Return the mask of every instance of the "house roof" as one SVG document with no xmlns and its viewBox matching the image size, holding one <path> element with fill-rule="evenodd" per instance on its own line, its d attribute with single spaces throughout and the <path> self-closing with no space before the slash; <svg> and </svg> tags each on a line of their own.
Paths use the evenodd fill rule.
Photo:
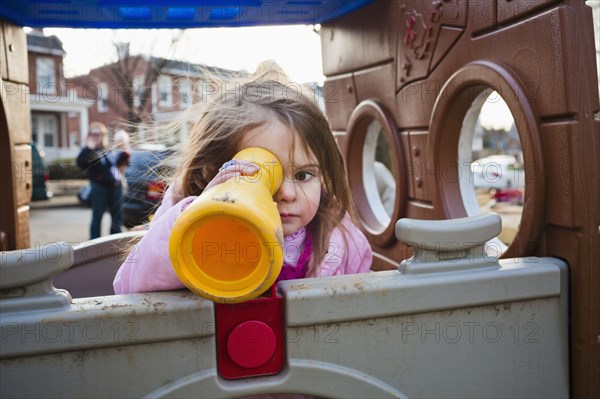
<svg viewBox="0 0 600 399">
<path fill-rule="evenodd" d="M 184 61 L 176 60 L 171 60 L 158 57 L 150 57 L 149 62 L 153 65 L 158 65 L 164 62 L 166 63 L 160 68 L 162 73 L 179 76 L 192 77 L 206 76 L 207 75 L 222 78 L 237 76 L 245 76 L 249 72 L 242 70 L 235 70 Z M 79 81 L 86 78 L 95 71 L 99 71 L 116 64 L 116 62 L 114 62 L 94 68 L 85 74 L 71 77 L 66 80 L 71 81 Z M 144 55 L 134 55 L 131 57 L 141 57 L 146 58 Z"/>
<path fill-rule="evenodd" d="M 32 52 L 55 55 L 62 56 L 65 54 L 61 41 L 58 37 L 54 36 L 46 36 L 42 33 L 38 31 L 32 31 L 27 34 L 27 45 L 28 51 Z"/>
<path fill-rule="evenodd" d="M 119 0 L 68 0 L 58 1 L 36 0 L 2 0 L 0 4 L 0 17 L 21 26 L 40 27 L 105 28 L 180 28 L 203 27 L 225 27 L 271 25 L 290 25 L 323 23 L 348 13 L 375 0 L 315 0 L 307 1 L 289 0 L 269 1 L 263 0 L 207 1 L 187 0 L 158 0 L 150 2 L 146 0 L 130 0 L 124 3 Z"/>
<path fill-rule="evenodd" d="M 203 64 L 199 64 L 176 60 L 166 60 L 166 64 L 163 68 L 164 71 L 176 75 L 183 75 L 188 76 L 196 74 L 200 75 L 207 74 L 223 77 L 228 77 L 234 75 L 244 74 L 246 72 L 227 69 L 214 66 L 208 66 Z M 151 60 L 153 64 L 157 64 L 165 60 L 161 58 L 153 57 Z"/>
</svg>

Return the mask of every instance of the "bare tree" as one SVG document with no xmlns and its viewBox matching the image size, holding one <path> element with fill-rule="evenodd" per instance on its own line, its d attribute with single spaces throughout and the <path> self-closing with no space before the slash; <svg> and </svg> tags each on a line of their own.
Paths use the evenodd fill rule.
<svg viewBox="0 0 600 399">
<path fill-rule="evenodd" d="M 116 42 L 113 44 L 118 55 L 118 62 L 114 63 L 106 70 L 116 82 L 120 90 L 119 96 L 126 106 L 121 116 L 127 122 L 126 126 L 131 127 L 143 122 L 149 109 L 149 103 L 152 93 L 152 87 L 171 60 L 165 58 L 136 56 L 131 54 L 129 45 Z M 179 30 L 175 35 L 171 36 L 170 48 L 175 49 L 182 36 L 183 31 Z M 142 82 L 136 81 L 136 74 L 141 68 L 144 72 L 144 77 Z"/>
<path fill-rule="evenodd" d="M 117 84 L 120 99 L 126 107 L 114 107 L 123 111 L 121 117 L 126 123 L 126 127 L 130 129 L 146 120 L 150 112 L 150 105 L 152 94 L 152 87 L 169 63 L 170 59 L 147 56 L 132 55 L 129 44 L 115 42 L 114 45 L 118 55 L 118 61 L 104 71 L 111 75 L 106 78 L 112 78 Z M 183 30 L 178 30 L 175 34 L 171 36 L 170 49 L 175 49 L 183 34 Z M 144 77 L 141 82 L 136 80 L 136 75 L 141 70 L 143 71 Z"/>
<path fill-rule="evenodd" d="M 133 54 L 129 44 L 113 39 L 113 46 L 117 61 L 94 69 L 86 76 L 77 77 L 72 79 L 88 89 L 87 97 L 95 95 L 98 101 L 104 101 L 114 119 L 119 121 L 120 126 L 130 132 L 135 130 L 139 124 L 152 120 L 152 88 L 161 75 L 165 74 L 167 66 L 173 61 L 169 58 L 151 56 L 156 44 L 155 38 L 146 54 Z M 176 30 L 171 32 L 169 48 L 172 55 L 183 35 L 184 30 Z M 101 83 L 108 85 L 108 95 L 102 95 Z"/>
</svg>

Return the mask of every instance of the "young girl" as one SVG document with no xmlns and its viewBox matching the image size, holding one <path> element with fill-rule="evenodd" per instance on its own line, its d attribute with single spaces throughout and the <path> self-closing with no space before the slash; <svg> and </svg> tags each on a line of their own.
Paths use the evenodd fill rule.
<svg viewBox="0 0 600 399">
<path fill-rule="evenodd" d="M 117 273 L 114 283 L 115 294 L 179 289 L 184 287 L 173 269 L 168 250 L 169 236 L 176 219 L 204 190 L 232 178 L 255 173 L 259 167 L 249 162 L 232 159 L 235 154 L 244 148 L 261 147 L 274 153 L 280 160 L 284 170 L 284 181 L 274 197 L 282 221 L 284 236 L 284 264 L 278 280 L 369 272 L 372 259 L 371 249 L 364 235 L 351 221 L 352 202 L 342 158 L 326 119 L 313 101 L 298 92 L 298 88 L 273 81 L 256 80 L 242 85 L 227 86 L 221 95 L 205 106 L 198 120 L 192 127 L 188 143 L 179 158 L 180 166 L 166 192 L 161 205 L 156 212 L 144 237 L 129 255 Z"/>
</svg>

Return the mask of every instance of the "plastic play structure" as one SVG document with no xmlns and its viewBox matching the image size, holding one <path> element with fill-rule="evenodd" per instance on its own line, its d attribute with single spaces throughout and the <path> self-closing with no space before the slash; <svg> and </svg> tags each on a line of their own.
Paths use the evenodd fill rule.
<svg viewBox="0 0 600 399">
<path fill-rule="evenodd" d="M 122 4 L 115 2 L 68 2 L 8 1 L 0 5 L 2 98 L 0 116 L 2 163 L 31 168 L 29 109 L 19 94 L 28 82 L 24 26 L 116 27 L 231 26 L 275 23 L 320 23 L 327 115 L 346 160 L 348 173 L 361 224 L 374 250 L 373 273 L 282 282 L 268 295 L 236 305 L 214 303 L 188 291 L 112 296 L 110 284 L 132 233 L 110 236 L 74 247 L 54 242 L 42 248 L 29 248 L 28 222 L 30 183 L 13 170 L 2 175 L 0 298 L 0 397 L 251 397 L 263 394 L 304 394 L 319 397 L 600 397 L 600 125 L 592 11 L 582 0 L 318 1 L 190 3 Z M 514 238 L 498 259 L 486 250 L 501 230 L 500 216 L 476 212 L 470 204 L 476 200 L 461 175 L 466 169 L 463 147 L 473 141 L 472 114 L 492 91 L 500 93 L 512 113 L 522 148 L 525 182 L 522 217 Z M 389 154 L 386 163 L 393 175 L 390 203 L 377 196 L 378 138 L 384 138 Z M 263 17 L 244 22 L 250 11 L 260 11 Z M 215 311 L 216 306 L 236 308 Z"/>
</svg>

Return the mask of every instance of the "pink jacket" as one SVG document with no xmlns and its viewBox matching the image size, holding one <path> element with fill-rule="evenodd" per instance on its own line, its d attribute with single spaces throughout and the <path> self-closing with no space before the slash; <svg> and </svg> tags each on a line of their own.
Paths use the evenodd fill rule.
<svg viewBox="0 0 600 399">
<path fill-rule="evenodd" d="M 134 247 L 118 271 L 114 280 L 113 285 L 116 294 L 172 290 L 185 288 L 173 269 L 169 254 L 168 246 L 170 233 L 177 218 L 183 211 L 196 197 L 190 196 L 174 204 L 170 186 L 161 204 L 154 216 L 148 230 L 141 241 Z M 345 240 L 343 231 L 337 227 L 333 230 L 329 241 L 328 252 L 322 262 L 317 269 L 317 276 L 329 276 L 369 272 L 372 260 L 372 252 L 366 237 L 352 222 L 348 215 L 342 222 L 347 232 Z M 295 233 L 289 237 L 285 237 L 285 247 L 296 248 L 303 243 L 304 235 L 301 230 L 301 234 Z M 285 261 L 294 265 L 297 260 L 297 254 L 289 253 L 284 248 Z"/>
</svg>

